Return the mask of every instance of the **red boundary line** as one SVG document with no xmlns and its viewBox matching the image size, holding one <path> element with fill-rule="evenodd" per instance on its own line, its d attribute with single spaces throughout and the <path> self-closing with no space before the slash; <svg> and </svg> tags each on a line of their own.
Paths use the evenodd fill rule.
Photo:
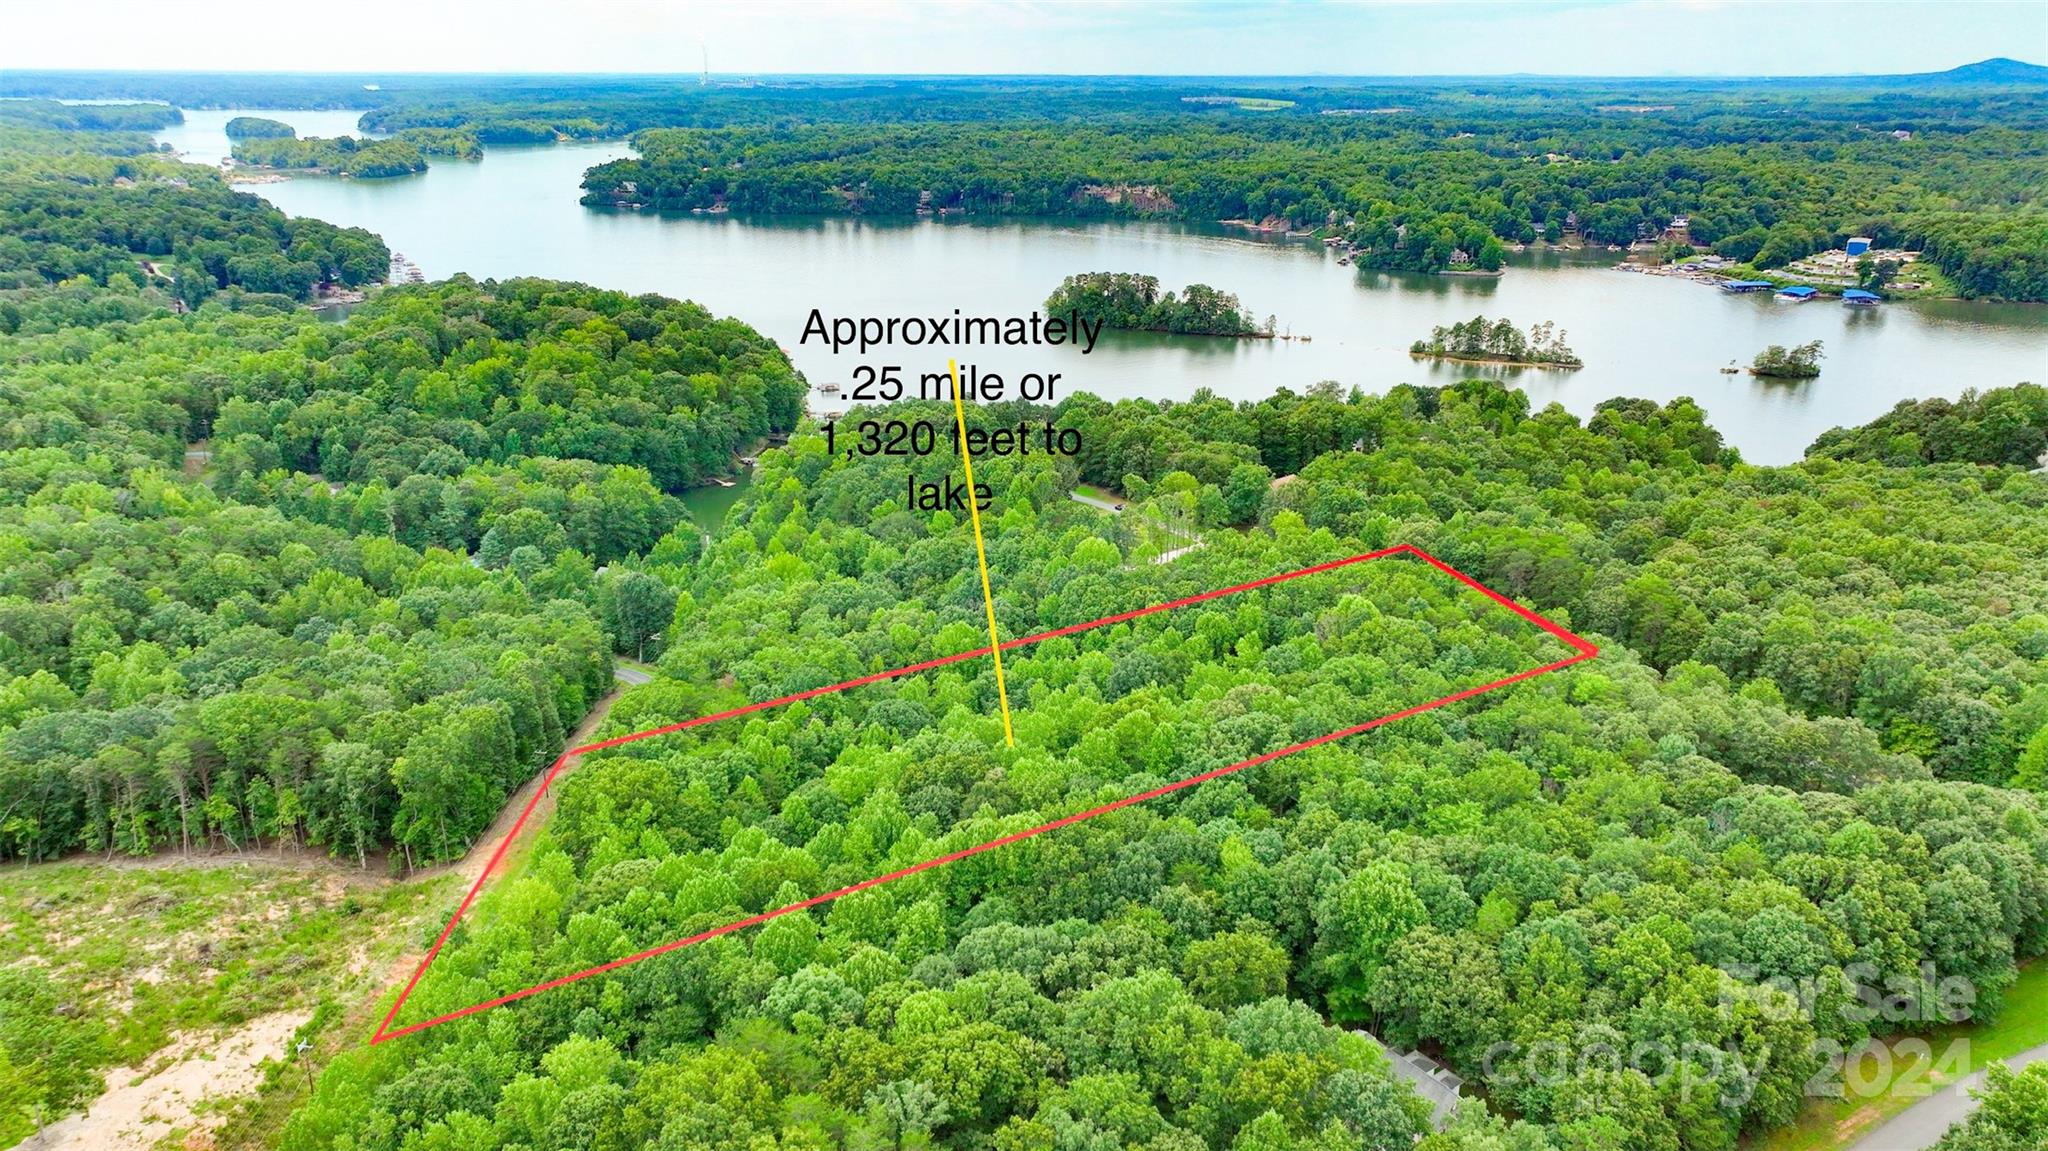
<svg viewBox="0 0 2048 1151">
<path fill-rule="evenodd" d="M 991 654 L 988 646 L 566 750 L 553 765 L 381 1022 L 369 1043 L 378 1044 L 636 963 L 1146 801 L 1589 660 L 1599 653 L 1596 645 L 1492 589 L 1414 545 L 1404 544 L 1003 642 L 1007 650 L 1398 554 L 1412 555 L 1484 595 L 1572 648 L 1575 655 L 1354 725 L 923 862 L 416 1023 L 393 1030 L 392 1023 L 565 763 L 576 756 Z"/>
</svg>

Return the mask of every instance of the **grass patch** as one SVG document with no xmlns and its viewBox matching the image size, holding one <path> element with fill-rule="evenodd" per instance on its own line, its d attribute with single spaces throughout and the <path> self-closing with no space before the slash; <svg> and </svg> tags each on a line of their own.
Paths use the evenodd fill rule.
<svg viewBox="0 0 2048 1151">
<path fill-rule="evenodd" d="M 1968 1060 L 1958 1060 L 1959 1072 L 1953 1076 L 1929 1072 L 1921 1081 L 1932 1092 L 1991 1063 L 2048 1041 L 2048 960 L 2036 960 L 2022 970 L 2014 986 L 2008 989 L 1998 1021 L 1991 1024 L 1954 1024 L 1937 1029 L 1924 1036 L 1938 1061 L 1954 1042 L 1968 1039 Z M 1744 1144 L 1756 1151 L 1818 1151 L 1845 1146 L 1926 1096 L 1922 1094 L 1909 1095 L 1886 1093 L 1873 1098 L 1811 1099 L 1794 1124 Z"/>
<path fill-rule="evenodd" d="M 105 1068 L 131 1065 L 147 1075 L 183 1057 L 171 1048 L 178 1033 L 223 1033 L 264 1015 L 364 993 L 354 987 L 374 969 L 372 943 L 394 919 L 418 913 L 425 888 L 385 883 L 337 868 L 268 863 L 125 866 L 94 861 L 0 870 L 0 969 L 26 973 L 48 989 L 50 1016 L 91 1041 L 66 1050 L 65 1061 L 78 1081 L 62 1092 L 7 1093 L 0 1133 L 31 1129 L 91 1102 Z"/>
</svg>

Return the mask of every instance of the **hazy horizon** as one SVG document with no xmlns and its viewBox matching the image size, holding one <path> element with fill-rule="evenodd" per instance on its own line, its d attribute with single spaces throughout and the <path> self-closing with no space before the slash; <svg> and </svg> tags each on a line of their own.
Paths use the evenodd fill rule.
<svg viewBox="0 0 2048 1151">
<path fill-rule="evenodd" d="M 1992 58 L 2048 61 L 2048 4 L 1994 0 L 1960 3 L 1897 0 L 1863 3 L 1606 0 L 1543 0 L 1533 3 L 1329 2 L 1285 4 L 1261 0 L 1053 3 L 1036 0 L 854 0 L 829 6 L 795 0 L 709 3 L 704 0 L 593 0 L 572 6 L 527 0 L 366 0 L 345 10 L 228 0 L 173 9 L 156 0 L 74 0 L 63 7 L 35 5 L 12 15 L 16 33 L 0 46 L 0 71 L 249 72 L 331 75 L 696 75 L 706 66 L 721 76 L 1044 76 L 1335 79 L 1511 78 L 1792 78 L 1929 73 Z"/>
<path fill-rule="evenodd" d="M 1303 82 L 1324 81 L 1483 80 L 1644 80 L 1648 81 L 1857 79 L 1905 75 L 1937 75 L 1975 64 L 2004 60 L 2035 67 L 2048 67 L 2044 62 L 2011 56 L 1992 56 L 1901 72 L 1727 73 L 1558 73 L 1537 71 L 1488 73 L 1351 73 L 1317 72 L 1286 73 L 1132 72 L 1116 73 L 1019 72 L 749 71 L 709 71 L 712 82 L 768 77 L 792 79 L 825 78 L 948 80 L 1221 80 Z M 0 75 L 50 75 L 281 76 L 350 79 L 365 77 L 466 77 L 671 79 L 696 83 L 703 71 L 415 69 L 147 68 L 143 67 L 49 68 L 0 66 Z"/>
</svg>

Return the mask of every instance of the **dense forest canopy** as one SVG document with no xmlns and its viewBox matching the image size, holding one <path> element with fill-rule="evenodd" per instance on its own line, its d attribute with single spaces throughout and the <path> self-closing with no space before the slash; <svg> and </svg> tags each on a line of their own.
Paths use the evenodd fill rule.
<svg viewBox="0 0 2048 1151">
<path fill-rule="evenodd" d="M 163 104 L 70 104 L 42 99 L 13 100 L 0 100 L 0 124 L 40 128 L 54 131 L 125 132 L 152 132 L 184 121 L 178 108 Z"/>
<path fill-rule="evenodd" d="M 1484 381 L 1444 390 L 1119 406 L 1077 396 L 1059 416 L 1103 444 L 1164 439 L 1252 447 L 1267 423 L 1342 436 L 1262 501 L 1250 534 L 1224 532 L 1168 567 L 1124 562 L 1131 524 L 1068 501 L 1071 462 L 991 460 L 990 556 L 1003 631 L 1020 635 L 1405 539 L 1423 544 L 1609 644 L 1598 663 L 1499 699 L 1321 750 L 337 1060 L 285 1145 L 399 1147 L 407 1141 L 689 1149 L 889 1140 L 901 1125 L 943 1147 L 1408 1148 L 1425 1128 L 1334 1023 L 1432 1047 L 1472 1074 L 1495 1045 L 1702 1044 L 1726 1093 L 1687 1094 L 1636 1069 L 1488 1081 L 1515 1129 L 1476 1111 L 1425 1148 L 1725 1148 L 1794 1114 L 1822 1041 L 1852 1044 L 1877 1025 L 1839 1008 L 1850 981 L 1893 979 L 1926 960 L 1969 980 L 1990 1015 L 2018 959 L 2048 950 L 2038 769 L 2048 758 L 2046 481 L 2018 470 L 1832 462 L 1757 469 L 1730 460 L 1692 405 L 1612 404 L 1588 425 Z M 1002 748 L 991 669 L 973 663 L 607 752 L 562 781 L 559 811 L 528 866 L 501 883 L 430 972 L 406 1018 L 444 1012 L 1383 712 L 1542 659 L 1542 638 L 1416 568 L 1394 566 L 1020 650 L 1007 660 L 1019 749 Z M 628 692 L 611 715 L 614 734 L 971 647 L 980 609 L 964 522 L 902 509 L 895 465 L 831 457 L 807 431 L 774 452 L 712 550 L 661 573 L 679 597 L 656 685 Z M 1787 1011 L 1773 980 L 1815 989 L 1813 1009 Z"/>
<path fill-rule="evenodd" d="M 1690 401 L 1609 400 L 1588 420 L 1477 379 L 1446 388 L 1278 390 L 1258 402 L 1066 400 L 969 410 L 986 427 L 1044 418 L 1082 433 L 1081 454 L 986 460 L 988 557 L 1000 630 L 1015 636 L 1408 541 L 1598 641 L 1591 663 L 393 1042 L 337 1056 L 280 1137 L 294 1151 L 945 1146 L 960 1151 L 1724 1151 L 1795 1116 L 1829 1046 L 1941 1023 L 1937 975 L 1967 981 L 1973 1018 L 1997 1019 L 2022 962 L 2048 954 L 2048 479 L 2023 456 L 2048 438 L 2048 405 L 2027 385 L 1900 409 L 1781 468 L 1745 464 Z M 615 655 L 649 659 L 663 674 L 617 698 L 601 735 L 633 731 L 974 647 L 986 639 L 969 525 L 901 506 L 904 461 L 834 456 L 801 409 L 806 386 L 769 338 L 690 303 L 526 278 L 384 289 L 338 324 L 299 306 L 309 276 L 369 284 L 389 254 L 377 236 L 284 216 L 160 155 L 132 128 L 0 122 L 0 853 L 9 859 L 276 844 L 417 863 L 459 855 L 611 686 Z M 456 932 L 407 1014 L 447 1011 L 1555 659 L 1544 634 L 1420 564 L 1390 561 L 1035 645 L 1007 662 L 1018 746 L 1003 747 L 993 669 L 977 660 L 595 755 L 561 782 L 547 829 Z M 12 973 L 0 982 L 0 1130 L 87 1098 L 109 1049 L 59 1007 L 83 990 Z M 1363 1032 L 1438 1053 L 1484 1092 L 1440 1133 Z M 688 523 L 676 497 L 760 436 L 789 431 L 719 531 Z M 1261 147 L 1301 147 L 1328 127 L 1246 128 L 1255 113 L 1218 108 L 1172 129 Z M 1138 546 L 1149 514 L 1171 505 L 1205 533 L 1202 546 L 1160 565 Z M 1935 147 L 1982 151 L 1985 188 L 2014 177 L 1988 127 L 1959 113 Z M 2021 1128 L 2000 1105 L 1953 1144 L 1974 1151 Z M 1137 506 L 1113 516 L 1068 498 L 1080 481 L 1117 488 Z M 1511 1075 L 1500 1053 L 1564 1052 L 1560 1074 Z M 1905 1021 L 1854 1011 L 1867 988 L 1899 993 Z M 1638 1067 L 1581 1056 L 1642 1045 L 1666 1061 Z M 2025 98 L 1977 96 L 1991 114 L 2030 117 Z M 918 479 L 943 480 L 952 459 L 911 459 Z M 939 405 L 902 404 L 885 415 L 945 420 Z M 1812 131 L 1849 133 L 1863 106 Z"/>
<path fill-rule="evenodd" d="M 1956 400 L 1902 401 L 1893 411 L 1857 429 L 1835 428 L 1818 439 L 1807 454 L 1878 461 L 1899 465 L 1958 461 L 2025 466 L 2043 465 L 2048 452 L 2048 386 L 2021 384 L 1982 392 L 1967 390 Z"/>
<path fill-rule="evenodd" d="M 31 130 L 10 134 L 0 129 L 0 287 L 29 288 L 81 278 L 103 285 L 152 283 L 194 308 L 224 290 L 303 299 L 323 281 L 347 285 L 381 284 L 388 273 L 390 252 L 375 234 L 310 218 L 291 219 L 256 196 L 231 190 L 214 170 L 151 154 L 147 138 L 132 132 L 55 133 Z M 20 323 L 15 305 L 0 299 L 0 333 Z"/>
<path fill-rule="evenodd" d="M 801 384 L 772 343 L 690 305 L 536 281 L 489 285 L 458 281 L 428 289 L 392 289 L 339 326 L 298 314 L 240 314 L 211 303 L 184 321 L 167 315 L 159 291 L 100 296 L 82 287 L 11 303 L 14 332 L 0 382 L 11 398 L 0 434 L 15 515 L 0 511 L 8 561 L 0 596 L 0 653 L 12 681 L 0 691 L 0 768 L 13 803 L 0 828 L 0 854 L 41 859 L 75 847 L 136 852 L 196 843 L 306 842 L 357 855 L 390 841 L 418 862 L 459 854 L 536 762 L 551 757 L 609 675 L 595 565 L 650 552 L 681 524 L 680 547 L 696 541 L 672 492 L 728 467 L 736 446 L 794 422 Z M 206 440 L 213 459 L 207 487 L 177 481 L 187 442 Z"/>
</svg>

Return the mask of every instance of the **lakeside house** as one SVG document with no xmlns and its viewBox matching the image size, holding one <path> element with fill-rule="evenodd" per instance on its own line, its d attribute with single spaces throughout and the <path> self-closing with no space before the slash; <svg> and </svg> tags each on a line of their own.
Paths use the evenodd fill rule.
<svg viewBox="0 0 2048 1151">
<path fill-rule="evenodd" d="M 1843 303 L 1854 306 L 1874 306 L 1881 302 L 1882 297 L 1875 293 L 1860 289 L 1848 289 L 1843 292 L 1841 296 Z"/>
<path fill-rule="evenodd" d="M 1722 291 L 1738 294 L 1742 294 L 1771 289 L 1774 285 L 1770 281 L 1748 280 L 1728 280 L 1720 284 Z"/>
<path fill-rule="evenodd" d="M 1776 293 L 1775 299 L 1786 302 L 1806 302 L 1815 298 L 1818 294 L 1818 289 L 1810 286 L 1797 285 L 1787 287 Z"/>
</svg>

